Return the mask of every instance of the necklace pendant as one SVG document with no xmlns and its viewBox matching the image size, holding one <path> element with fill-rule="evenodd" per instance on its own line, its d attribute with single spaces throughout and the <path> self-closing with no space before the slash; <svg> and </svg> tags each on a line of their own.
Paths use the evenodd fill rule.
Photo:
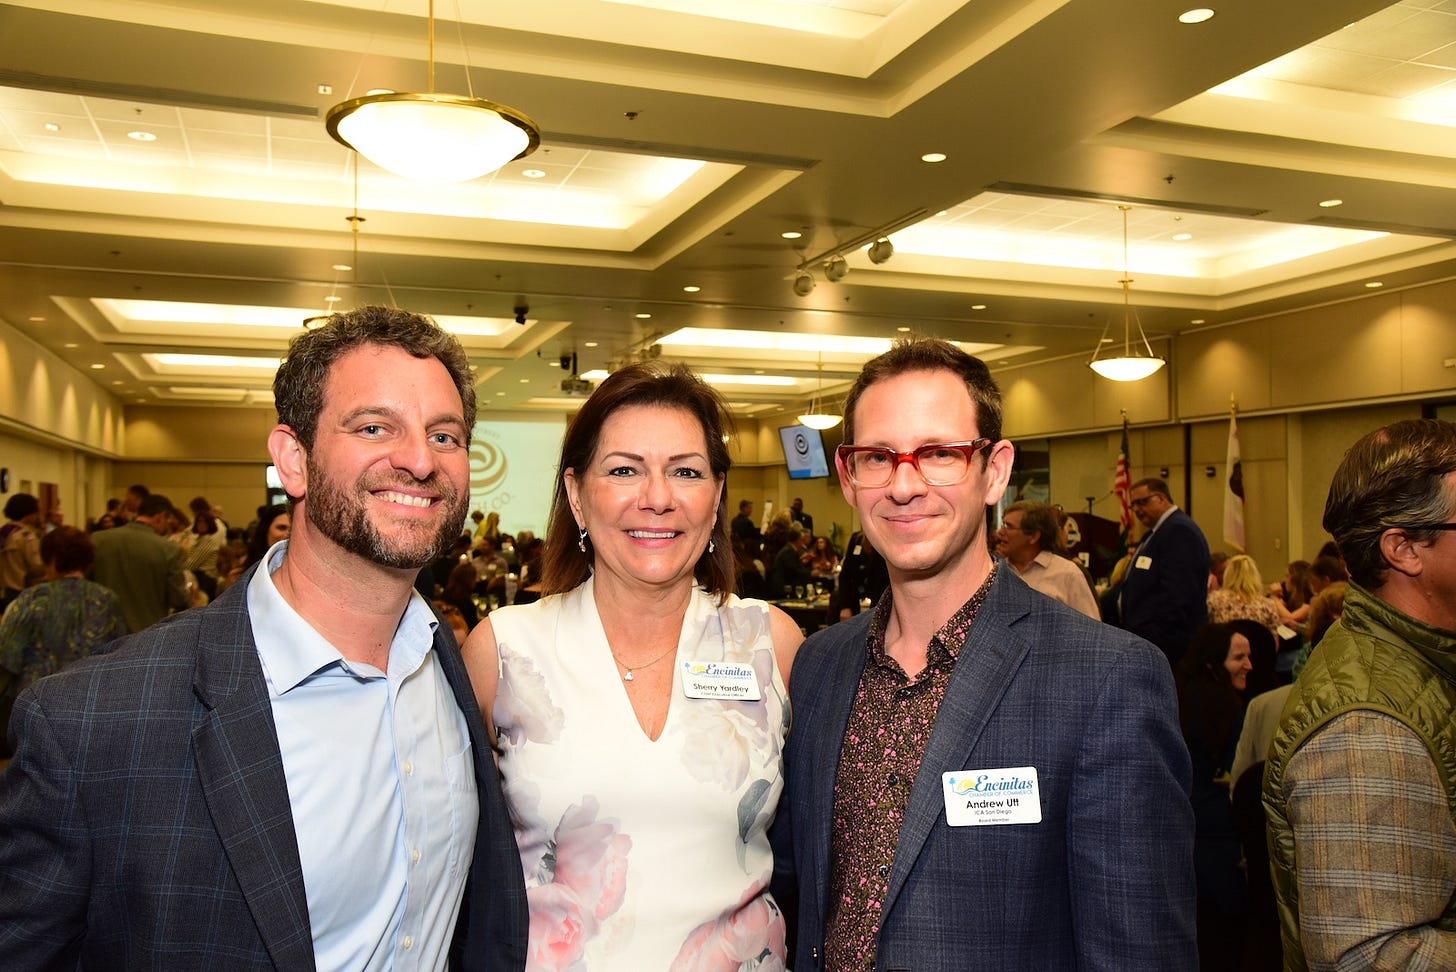
<svg viewBox="0 0 1456 972">
<path fill-rule="evenodd" d="M 636 680 L 631 670 L 630 669 L 625 672 L 623 676 L 624 681 L 630 682 Z"/>
</svg>

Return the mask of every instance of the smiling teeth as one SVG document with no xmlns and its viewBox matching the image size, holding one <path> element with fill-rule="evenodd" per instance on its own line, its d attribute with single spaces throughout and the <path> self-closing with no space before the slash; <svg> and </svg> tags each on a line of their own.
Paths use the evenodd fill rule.
<svg viewBox="0 0 1456 972">
<path fill-rule="evenodd" d="M 386 501 L 414 507 L 425 508 L 429 507 L 432 502 L 429 498 L 390 491 L 386 491 L 379 494 L 380 498 Z"/>
<path fill-rule="evenodd" d="M 670 539 L 676 535 L 675 531 L 667 531 L 663 532 L 653 531 L 629 531 L 629 535 L 634 538 L 643 539 Z"/>
</svg>

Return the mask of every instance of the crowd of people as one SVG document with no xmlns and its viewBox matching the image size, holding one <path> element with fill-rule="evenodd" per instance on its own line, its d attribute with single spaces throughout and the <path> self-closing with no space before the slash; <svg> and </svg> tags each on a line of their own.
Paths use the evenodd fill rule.
<svg viewBox="0 0 1456 972">
<path fill-rule="evenodd" d="M 0 945 L 8 967 L 247 967 L 683 970 L 1078 968 L 1150 970 L 1456 967 L 1456 535 L 1456 426 L 1432 420 L 1393 423 L 1354 444 L 1335 475 L 1323 522 L 1335 541 L 1270 585 L 1252 556 L 1216 554 L 1160 477 L 1134 481 L 1127 497 L 1141 534 L 1104 585 L 1068 552 L 1066 516 L 1045 502 L 1004 502 L 1015 450 L 1001 434 L 1002 397 L 985 364 L 946 341 L 907 338 L 867 364 L 849 391 L 835 470 L 861 527 L 839 548 L 798 501 L 763 525 L 746 498 L 729 519 L 728 409 L 720 395 L 685 366 L 649 361 L 614 370 L 567 424 L 545 538 L 507 532 L 498 513 L 467 512 L 475 391 L 464 349 L 430 320 L 398 309 L 359 308 L 295 338 L 277 376 L 269 452 L 290 500 L 234 530 L 203 496 L 180 512 L 166 497 L 134 485 L 85 531 L 45 521 L 35 497 L 12 495 L 0 539 L 0 656 L 14 757 L 0 779 Z M 832 593 L 823 629 L 809 633 L 773 602 L 819 586 Z"/>
</svg>

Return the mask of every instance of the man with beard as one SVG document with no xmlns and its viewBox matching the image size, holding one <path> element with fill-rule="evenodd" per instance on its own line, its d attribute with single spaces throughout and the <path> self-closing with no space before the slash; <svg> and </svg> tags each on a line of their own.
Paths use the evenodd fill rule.
<svg viewBox="0 0 1456 972">
<path fill-rule="evenodd" d="M 0 787 L 0 951 L 10 969 L 234 966 L 287 969 L 520 968 L 524 965 L 526 925 L 523 879 L 483 725 L 452 636 L 412 588 L 414 576 L 461 532 L 468 498 L 468 443 L 477 407 L 468 361 L 460 344 L 425 317 L 367 306 L 296 337 L 273 383 L 279 419 L 267 446 L 293 506 L 291 537 L 208 608 L 181 613 L 31 688 L 17 701 L 11 736 L 17 751 Z"/>
</svg>

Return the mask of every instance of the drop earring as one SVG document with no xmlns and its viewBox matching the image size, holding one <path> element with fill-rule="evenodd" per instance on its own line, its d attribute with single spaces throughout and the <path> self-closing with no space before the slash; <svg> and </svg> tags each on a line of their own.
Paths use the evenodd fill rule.
<svg viewBox="0 0 1456 972">
<path fill-rule="evenodd" d="M 583 553 L 587 553 L 586 540 L 588 536 L 588 532 L 585 527 L 579 529 L 578 549 Z"/>
<path fill-rule="evenodd" d="M 714 540 L 710 538 L 709 542 L 707 546 L 707 552 L 710 554 L 714 553 L 715 549 L 715 545 Z"/>
</svg>

